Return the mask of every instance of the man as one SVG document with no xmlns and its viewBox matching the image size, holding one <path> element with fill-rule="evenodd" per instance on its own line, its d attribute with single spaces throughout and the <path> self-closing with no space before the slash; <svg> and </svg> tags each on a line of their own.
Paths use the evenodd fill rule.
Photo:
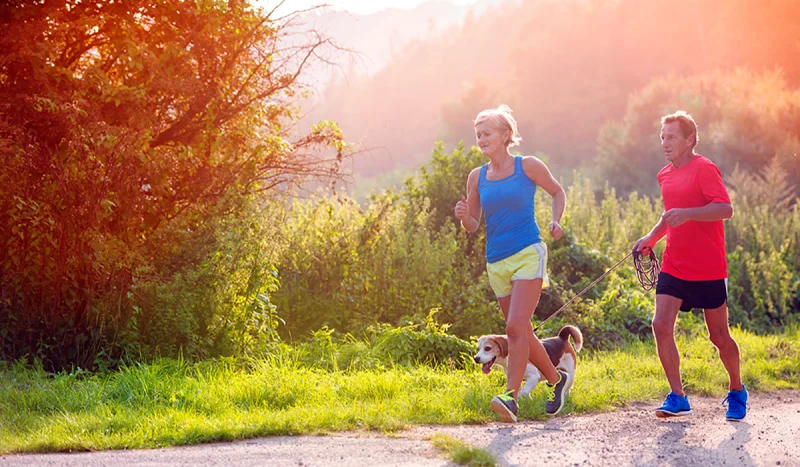
<svg viewBox="0 0 800 467">
<path fill-rule="evenodd" d="M 747 392 L 741 382 L 739 348 L 729 332 L 727 302 L 727 267 L 723 220 L 733 217 L 733 209 L 719 169 L 708 159 L 694 152 L 698 141 L 697 126 L 692 116 L 682 110 L 662 118 L 661 145 L 669 164 L 659 172 L 658 179 L 664 204 L 664 211 L 658 224 L 645 236 L 635 243 L 634 250 L 647 252 L 666 234 L 667 241 L 656 289 L 656 310 L 652 325 L 659 357 L 671 389 L 663 405 L 656 410 L 657 417 L 685 416 L 692 413 L 688 399 L 683 388 L 680 372 L 680 360 L 674 336 L 674 326 L 679 311 L 689 311 L 694 308 L 702 308 L 710 339 L 717 349 L 730 379 L 728 396 L 723 403 L 728 402 L 727 420 L 738 421 L 746 417 Z"/>
</svg>

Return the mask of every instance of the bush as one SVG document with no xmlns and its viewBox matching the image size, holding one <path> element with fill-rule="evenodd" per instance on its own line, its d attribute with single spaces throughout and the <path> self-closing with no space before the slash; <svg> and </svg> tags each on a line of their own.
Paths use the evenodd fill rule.
<svg viewBox="0 0 800 467">
<path fill-rule="evenodd" d="M 475 349 L 474 343 L 463 340 L 447 332 L 449 325 L 436 322 L 437 309 L 432 309 L 428 314 L 423 323 L 408 322 L 400 326 L 393 326 L 385 323 L 370 326 L 359 338 L 350 333 L 343 334 L 329 327 L 323 327 L 310 333 L 308 337 L 290 345 L 280 342 L 275 342 L 264 347 L 264 355 L 268 360 L 278 361 L 284 366 L 298 365 L 309 368 L 316 368 L 328 371 L 379 369 L 395 366 L 438 365 L 461 368 L 471 365 L 471 356 Z"/>
<path fill-rule="evenodd" d="M 157 355 L 175 357 L 181 354 L 201 358 L 216 356 L 249 355 L 259 351 L 264 345 L 279 340 L 277 329 L 282 321 L 271 298 L 280 285 L 274 265 L 280 245 L 274 239 L 278 236 L 283 212 L 280 202 L 265 202 L 251 198 L 231 214 L 215 222 L 185 250 L 199 257 L 179 257 L 178 253 L 166 256 L 176 262 L 172 264 L 157 263 L 152 269 L 140 271 L 132 289 L 133 314 L 128 337 L 138 355 L 148 357 Z M 168 277 L 160 277 L 155 271 L 170 272 Z"/>
<path fill-rule="evenodd" d="M 763 332 L 788 324 L 794 315 L 800 313 L 797 299 L 800 288 L 800 211 L 795 194 L 796 188 L 789 183 L 787 173 L 776 159 L 759 173 L 752 174 L 736 169 L 730 178 L 735 215 L 726 225 L 729 270 L 729 304 L 732 322 L 741 324 L 752 331 Z"/>
<path fill-rule="evenodd" d="M 466 365 L 471 364 L 471 356 L 476 350 L 476 346 L 446 332 L 449 325 L 436 323 L 435 316 L 439 309 L 432 309 L 426 318 L 424 328 L 417 324 L 410 323 L 401 327 L 394 327 L 383 325 L 376 327 L 374 340 L 376 352 L 386 360 L 404 365 L 421 363 L 432 364 L 448 364 L 462 368 Z"/>
<path fill-rule="evenodd" d="M 283 336 L 299 336 L 325 325 L 343 332 L 361 333 L 370 326 L 379 323 L 400 324 L 401 320 L 424 313 L 435 307 L 441 307 L 443 320 L 454 323 L 463 323 L 458 330 L 471 332 L 476 329 L 467 329 L 466 323 L 486 323 L 487 282 L 473 280 L 474 267 L 461 249 L 465 234 L 446 224 L 437 232 L 429 228 L 431 212 L 425 204 L 418 211 L 394 195 L 388 195 L 371 201 L 364 209 L 350 200 L 320 196 L 295 203 L 284 231 L 288 242 L 277 264 L 282 287 L 273 297 L 279 313 L 286 321 Z"/>
<path fill-rule="evenodd" d="M 504 320 L 485 277 L 483 229 L 469 235 L 440 213 L 448 204 L 427 196 L 456 197 L 455 178 L 467 171 L 461 147 L 447 155 L 437 147 L 434 168 L 423 177 L 407 181 L 405 192 L 374 197 L 364 209 L 348 200 L 318 197 L 295 205 L 287 232 L 291 246 L 279 263 L 283 285 L 276 295 L 279 313 L 287 320 L 286 334 L 302 335 L 325 324 L 342 333 L 360 333 L 377 324 L 404 326 L 409 322 L 423 323 L 430 308 L 439 307 L 438 320 L 449 325 L 448 331 L 461 339 L 504 330 Z M 765 331 L 787 324 L 798 311 L 800 239 L 800 217 L 791 182 L 777 161 L 756 176 L 737 170 L 728 180 L 736 215 L 725 223 L 728 244 L 730 321 L 752 330 Z M 563 223 L 565 234 L 558 242 L 542 234 L 549 250 L 549 270 L 552 287 L 544 290 L 534 320 L 545 318 L 629 253 L 634 242 L 655 226 L 663 209 L 661 201 L 633 193 L 622 199 L 609 185 L 597 191 L 589 179 L 575 173 L 573 185 L 565 187 L 568 201 Z M 655 307 L 653 291 L 644 292 L 635 277 L 632 258 L 627 260 L 565 311 L 555 324 L 573 323 L 584 327 L 588 345 L 604 348 L 633 339 L 647 339 L 651 334 L 650 324 Z M 548 194 L 538 191 L 535 212 L 541 224 L 551 217 Z M 691 332 L 700 321 L 694 314 L 682 314 L 682 332 Z M 409 346 L 415 341 L 414 328 L 403 328 L 395 338 Z M 661 257 L 665 243 L 656 245 L 656 252 Z M 428 182 L 454 187 L 435 189 Z"/>
</svg>

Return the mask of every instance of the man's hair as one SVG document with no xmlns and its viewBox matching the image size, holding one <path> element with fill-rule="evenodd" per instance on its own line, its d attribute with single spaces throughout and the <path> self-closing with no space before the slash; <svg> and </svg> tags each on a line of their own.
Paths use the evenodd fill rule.
<svg viewBox="0 0 800 467">
<path fill-rule="evenodd" d="M 510 147 L 518 145 L 523 140 L 518 132 L 517 122 L 511 114 L 512 112 L 511 108 L 504 104 L 502 104 L 496 108 L 483 110 L 479 113 L 474 121 L 475 125 L 485 120 L 489 120 L 498 128 L 502 130 L 510 130 L 512 134 L 510 138 L 505 143 L 506 147 Z"/>
<path fill-rule="evenodd" d="M 694 142 L 692 148 L 696 147 L 699 141 L 699 137 L 696 123 L 692 116 L 687 111 L 680 110 L 671 114 L 663 116 L 660 123 L 663 125 L 677 121 L 681 130 L 682 136 L 687 139 L 690 135 L 694 135 Z"/>
</svg>

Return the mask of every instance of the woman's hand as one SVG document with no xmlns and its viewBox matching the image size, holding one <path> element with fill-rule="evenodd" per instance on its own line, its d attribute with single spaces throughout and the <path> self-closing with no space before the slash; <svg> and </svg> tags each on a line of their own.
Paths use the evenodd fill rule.
<svg viewBox="0 0 800 467">
<path fill-rule="evenodd" d="M 467 203 L 466 197 L 462 196 L 462 199 L 458 201 L 456 205 L 454 210 L 456 218 L 465 223 L 470 217 L 469 210 Z"/>
<path fill-rule="evenodd" d="M 551 236 L 554 240 L 556 240 L 560 239 L 563 235 L 563 230 L 559 223 L 555 221 L 552 221 L 549 225 L 549 232 Z"/>
</svg>

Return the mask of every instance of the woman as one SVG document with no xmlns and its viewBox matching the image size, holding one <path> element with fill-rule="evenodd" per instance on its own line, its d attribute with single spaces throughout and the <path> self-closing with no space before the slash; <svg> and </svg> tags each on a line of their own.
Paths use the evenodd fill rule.
<svg viewBox="0 0 800 467">
<path fill-rule="evenodd" d="M 567 376 L 555 368 L 542 344 L 532 331 L 531 319 L 543 288 L 549 285 L 546 269 L 547 251 L 541 237 L 534 213 L 534 194 L 539 185 L 552 196 L 552 220 L 548 229 L 552 238 L 559 239 L 563 233 L 560 221 L 565 210 L 566 197 L 562 188 L 542 161 L 536 157 L 511 155 L 509 148 L 519 144 L 521 138 L 517 131 L 517 124 L 508 106 L 502 105 L 497 108 L 481 111 L 474 122 L 477 142 L 482 152 L 490 162 L 472 170 L 467 180 L 467 195 L 455 205 L 455 215 L 468 232 L 477 231 L 483 210 L 486 214 L 487 243 L 486 247 L 487 269 L 490 284 L 496 295 L 506 321 L 509 349 L 506 392 L 492 399 L 490 406 L 504 421 L 516 421 L 518 410 L 517 398 L 526 366 L 529 360 L 545 375 L 550 393 L 545 411 L 553 416 L 562 409 Z"/>
</svg>

